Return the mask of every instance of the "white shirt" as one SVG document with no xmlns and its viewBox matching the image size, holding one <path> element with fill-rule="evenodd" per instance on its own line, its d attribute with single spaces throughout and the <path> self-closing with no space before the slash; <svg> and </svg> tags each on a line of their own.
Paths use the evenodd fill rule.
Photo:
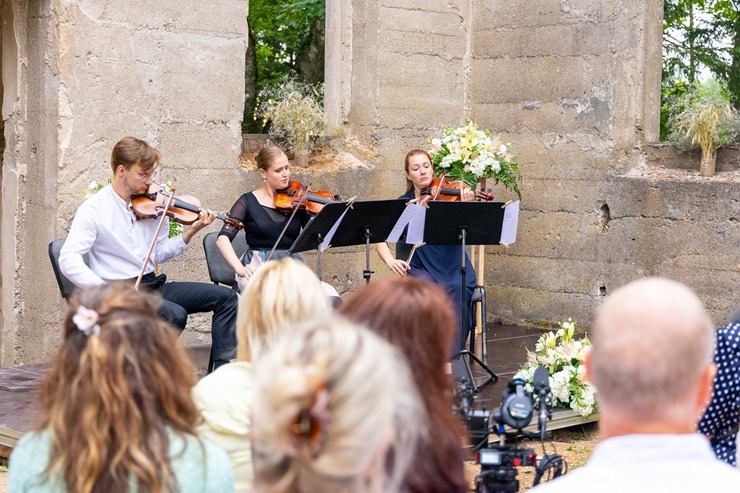
<svg viewBox="0 0 740 493">
<path fill-rule="evenodd" d="M 60 269 L 65 276 L 76 285 L 84 288 L 103 284 L 109 281 L 130 279 L 138 277 L 158 225 L 159 218 L 137 220 L 129 203 L 123 200 L 113 189 L 111 185 L 107 185 L 83 203 L 78 209 L 73 220 L 68 236 L 61 250 L 59 260 Z M 168 218 L 161 229 L 152 256 L 144 274 L 154 271 L 154 263 L 162 263 L 181 254 L 186 246 L 181 236 L 168 238 Z M 85 264 L 82 257 L 85 253 L 89 253 L 89 268 Z"/>
<path fill-rule="evenodd" d="M 587 464 L 552 481 L 541 484 L 530 491 L 540 493 L 609 492 L 651 493 L 664 492 L 679 493 L 740 491 L 740 471 L 715 458 L 708 441 L 704 436 L 697 433 L 675 435 L 661 434 L 649 435 L 637 434 L 609 438 L 595 448 Z"/>
</svg>

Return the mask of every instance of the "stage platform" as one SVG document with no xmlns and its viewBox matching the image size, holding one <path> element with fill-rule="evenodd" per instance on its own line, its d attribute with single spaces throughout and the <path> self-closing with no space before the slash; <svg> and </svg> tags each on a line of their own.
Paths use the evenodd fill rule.
<svg viewBox="0 0 740 493">
<path fill-rule="evenodd" d="M 46 365 L 39 364 L 14 367 L 0 368 L 0 457 L 8 457 L 11 449 L 21 436 L 33 428 L 38 418 L 38 405 L 39 385 L 46 373 Z M 487 338 L 489 368 L 499 376 L 498 383 L 488 385 L 482 389 L 476 397 L 475 404 L 491 409 L 500 405 L 502 389 L 525 360 L 527 348 L 533 349 L 541 331 L 523 327 L 494 324 L 489 324 Z M 188 348 L 188 352 L 202 375 L 207 367 L 209 348 L 206 346 Z M 477 378 L 483 374 L 474 365 L 473 370 Z"/>
</svg>

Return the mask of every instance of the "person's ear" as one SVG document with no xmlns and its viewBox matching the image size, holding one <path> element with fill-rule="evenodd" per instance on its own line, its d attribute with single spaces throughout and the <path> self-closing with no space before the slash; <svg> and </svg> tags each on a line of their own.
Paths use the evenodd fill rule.
<svg viewBox="0 0 740 493">
<path fill-rule="evenodd" d="M 594 386 L 592 368 L 592 347 L 590 346 L 585 348 L 584 355 L 584 360 L 583 362 L 585 370 L 584 377 L 584 381 Z"/>
<path fill-rule="evenodd" d="M 697 391 L 697 404 L 703 411 L 708 406 L 711 399 L 713 388 L 714 379 L 717 372 L 717 367 L 714 362 L 706 367 L 702 373 L 699 384 L 699 388 Z"/>
</svg>

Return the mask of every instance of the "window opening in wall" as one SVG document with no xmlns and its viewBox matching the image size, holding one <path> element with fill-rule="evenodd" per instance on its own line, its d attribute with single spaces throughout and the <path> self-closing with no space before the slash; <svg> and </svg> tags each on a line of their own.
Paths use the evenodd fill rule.
<svg viewBox="0 0 740 493">
<path fill-rule="evenodd" d="M 244 119 L 242 127 L 243 133 L 267 133 L 269 129 L 269 122 L 263 122 L 257 116 L 260 93 L 266 88 L 277 85 L 290 78 L 302 83 L 322 85 L 324 81 L 324 71 L 326 19 L 326 0 L 249 0 L 248 26 L 249 46 L 247 51 L 245 71 L 245 98 Z"/>
<path fill-rule="evenodd" d="M 687 108 L 687 101 L 693 101 L 697 98 L 722 98 L 733 108 L 740 109 L 740 0 L 664 0 L 663 48 L 660 141 L 674 141 L 670 116 L 679 114 Z M 730 144 L 740 144 L 740 125 L 731 125 L 728 131 L 732 133 Z"/>
</svg>

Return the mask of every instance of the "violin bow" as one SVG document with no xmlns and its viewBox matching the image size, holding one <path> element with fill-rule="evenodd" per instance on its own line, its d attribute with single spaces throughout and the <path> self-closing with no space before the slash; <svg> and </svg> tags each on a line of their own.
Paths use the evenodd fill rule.
<svg viewBox="0 0 740 493">
<path fill-rule="evenodd" d="M 417 248 L 424 246 L 426 244 L 423 242 L 419 244 L 414 244 L 412 247 L 406 262 L 408 264 L 410 263 Z"/>
<path fill-rule="evenodd" d="M 167 213 L 174 197 L 175 188 L 171 188 L 165 207 L 157 227 L 148 252 L 143 264 L 141 270 L 134 286 L 135 289 L 138 290 L 145 271 L 152 254 L 165 219 L 167 217 Z"/>
<path fill-rule="evenodd" d="M 484 286 L 485 270 L 485 245 L 478 245 L 478 268 L 476 271 L 476 281 L 479 286 Z M 482 312 L 482 307 L 486 304 L 476 303 L 476 334 L 482 334 L 482 330 L 483 326 L 486 322 L 485 318 L 486 314 Z M 480 190 L 486 190 L 486 178 L 480 178 Z"/>
<path fill-rule="evenodd" d="M 278 245 L 301 205 L 306 201 L 311 183 L 304 185 L 302 194 L 297 203 L 293 207 L 293 211 L 290 217 L 286 222 L 284 227 L 273 246 L 265 260 L 265 262 L 269 261 L 274 253 Z"/>
</svg>

